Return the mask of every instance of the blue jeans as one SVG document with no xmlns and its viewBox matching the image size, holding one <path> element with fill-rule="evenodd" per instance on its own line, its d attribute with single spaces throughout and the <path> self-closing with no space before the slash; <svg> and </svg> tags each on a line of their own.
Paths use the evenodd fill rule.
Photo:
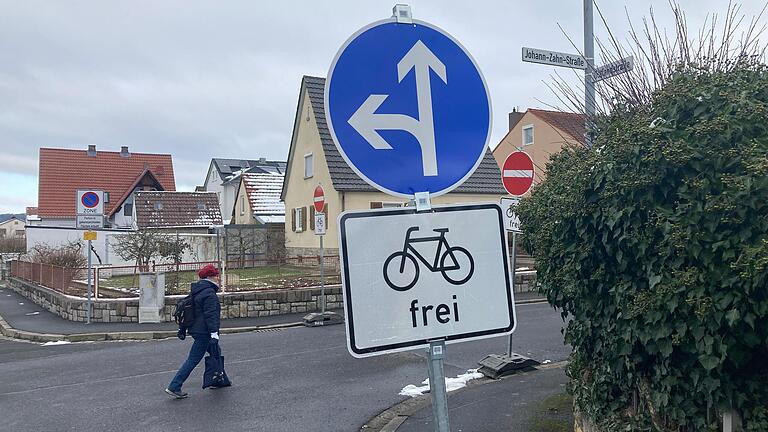
<svg viewBox="0 0 768 432">
<path fill-rule="evenodd" d="M 211 339 L 209 335 L 192 335 L 194 341 L 189 353 L 188 357 L 182 365 L 172 380 L 168 387 L 171 390 L 176 391 L 180 391 L 184 382 L 189 376 L 193 370 L 203 358 L 206 352 L 211 353 Z"/>
</svg>

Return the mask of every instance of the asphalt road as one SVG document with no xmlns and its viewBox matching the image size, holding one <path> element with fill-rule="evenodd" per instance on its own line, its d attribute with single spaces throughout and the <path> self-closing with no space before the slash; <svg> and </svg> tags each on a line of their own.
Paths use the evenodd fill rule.
<svg viewBox="0 0 768 432">
<path fill-rule="evenodd" d="M 184 400 L 171 400 L 162 391 L 189 350 L 190 341 L 104 342 L 51 346 L 0 340 L 0 431 L 54 431 L 109 430 L 150 432 L 175 430 L 192 431 L 225 430 L 282 431 L 355 431 L 371 417 L 405 398 L 397 394 L 407 384 L 418 384 L 427 377 L 425 361 L 420 350 L 357 360 L 347 353 L 343 325 L 317 328 L 300 328 L 222 336 L 221 342 L 233 388 L 201 391 L 201 366 L 195 371 L 184 386 L 191 396 Z M 546 304 L 518 305 L 518 329 L 514 338 L 514 350 L 540 360 L 566 360 L 569 350 L 562 342 L 560 315 Z M 476 362 L 489 353 L 503 353 L 506 349 L 506 337 L 447 346 L 446 375 L 455 376 L 477 366 Z"/>
</svg>

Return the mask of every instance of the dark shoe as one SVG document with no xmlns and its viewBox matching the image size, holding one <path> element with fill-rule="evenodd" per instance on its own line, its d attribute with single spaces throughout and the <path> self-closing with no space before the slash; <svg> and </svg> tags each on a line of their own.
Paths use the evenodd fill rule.
<svg viewBox="0 0 768 432">
<path fill-rule="evenodd" d="M 175 391 L 168 388 L 166 388 L 165 391 L 167 394 L 177 399 L 183 399 L 188 397 L 188 393 L 180 391 Z"/>
</svg>

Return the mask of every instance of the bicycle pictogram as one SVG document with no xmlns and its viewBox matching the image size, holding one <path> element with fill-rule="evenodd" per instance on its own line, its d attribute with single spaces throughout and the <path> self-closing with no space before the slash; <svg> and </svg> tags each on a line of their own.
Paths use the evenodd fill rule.
<svg viewBox="0 0 768 432">
<path fill-rule="evenodd" d="M 461 285 L 465 283 L 472 277 L 474 270 L 474 261 L 472 256 L 465 248 L 458 246 L 451 246 L 445 238 L 448 228 L 439 228 L 432 230 L 440 235 L 412 239 L 411 234 L 419 230 L 416 226 L 407 228 L 403 249 L 393 253 L 385 260 L 383 268 L 383 276 L 388 286 L 397 291 L 406 291 L 412 288 L 418 280 L 420 273 L 418 258 L 431 272 L 440 272 L 445 280 L 454 285 Z M 412 245 L 416 243 L 424 243 L 426 242 L 438 242 L 434 258 L 431 263 Z"/>
</svg>

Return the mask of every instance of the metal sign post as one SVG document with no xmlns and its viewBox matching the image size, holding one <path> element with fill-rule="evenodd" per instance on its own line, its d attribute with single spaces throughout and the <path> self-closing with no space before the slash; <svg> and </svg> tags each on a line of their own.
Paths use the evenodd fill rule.
<svg viewBox="0 0 768 432">
<path fill-rule="evenodd" d="M 86 323 L 89 324 L 91 323 L 92 306 L 92 254 L 91 250 L 92 246 L 92 240 L 88 240 L 88 254 L 87 287 L 87 308 L 86 315 L 87 319 Z"/>
<path fill-rule="evenodd" d="M 333 324 L 340 324 L 344 319 L 337 313 L 327 311 L 327 301 L 324 280 L 325 271 L 324 270 L 324 237 L 326 233 L 327 222 L 324 210 L 325 206 L 324 193 L 322 187 L 318 185 L 313 194 L 313 205 L 315 209 L 314 220 L 314 234 L 319 236 L 320 250 L 320 257 L 319 261 L 320 273 L 320 313 L 314 312 L 309 314 L 304 317 L 304 324 L 311 327 Z"/>
<path fill-rule="evenodd" d="M 516 231 L 512 231 L 512 246 L 511 269 L 511 288 L 514 293 L 515 285 L 516 259 Z M 511 357 L 513 353 L 512 349 L 513 337 L 514 333 L 510 333 L 508 343 L 507 356 Z"/>
<path fill-rule="evenodd" d="M 324 235 L 320 235 L 320 274 L 321 296 L 321 313 L 325 315 L 326 309 L 326 298 L 324 282 L 324 250 L 323 241 Z"/>
<path fill-rule="evenodd" d="M 437 432 L 450 432 L 448 411 L 447 392 L 445 381 L 444 365 L 445 339 L 439 340 L 431 341 L 427 352 L 429 379 L 430 390 L 432 402 L 435 430 Z"/>
</svg>

